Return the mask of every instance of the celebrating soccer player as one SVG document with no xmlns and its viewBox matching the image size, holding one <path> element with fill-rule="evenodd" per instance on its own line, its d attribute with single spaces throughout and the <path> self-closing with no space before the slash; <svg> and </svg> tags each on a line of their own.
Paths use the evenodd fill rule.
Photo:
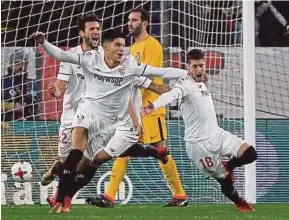
<svg viewBox="0 0 289 220">
<path fill-rule="evenodd" d="M 187 54 L 189 71 L 187 77 L 181 77 L 171 91 L 164 93 L 154 102 L 142 108 L 142 113 L 145 115 L 149 114 L 155 110 L 170 103 L 174 100 L 179 100 L 180 108 L 185 126 L 185 132 L 186 150 L 189 157 L 205 176 L 211 176 L 217 180 L 221 186 L 221 190 L 223 194 L 236 204 L 237 210 L 244 212 L 255 210 L 246 201 L 239 196 L 233 184 L 235 179 L 233 169 L 237 167 L 254 162 L 257 158 L 256 150 L 252 146 L 236 136 L 224 130 L 218 126 L 216 115 L 211 95 L 204 82 L 205 66 L 204 54 L 201 50 L 193 49 Z M 232 159 L 227 162 L 220 161 L 222 157 L 232 156 Z"/>
<path fill-rule="evenodd" d="M 180 70 L 175 68 L 156 68 L 142 63 L 130 56 L 123 58 L 125 43 L 125 36 L 120 32 L 116 30 L 108 30 L 102 37 L 104 51 L 104 55 L 94 50 L 86 52 L 82 54 L 76 54 L 69 51 L 64 51 L 46 41 L 43 33 L 37 32 L 32 35 L 37 43 L 41 44 L 47 53 L 56 59 L 64 62 L 68 62 L 82 66 L 86 84 L 86 89 L 82 101 L 77 107 L 76 114 L 73 121 L 72 142 L 72 149 L 61 167 L 57 201 L 55 207 L 56 212 L 60 212 L 64 203 L 64 199 L 69 189 L 69 184 L 73 181 L 76 176 L 76 167 L 82 158 L 84 149 L 87 157 L 94 158 L 91 168 L 98 168 L 99 166 L 112 158 L 103 148 L 108 140 L 115 133 L 115 125 L 119 120 L 123 118 L 128 109 L 131 92 L 131 86 L 135 76 L 161 76 L 165 77 L 179 72 L 184 73 L 184 70 Z"/>
<path fill-rule="evenodd" d="M 158 41 L 152 36 L 147 33 L 147 29 L 149 22 L 149 16 L 147 12 L 142 9 L 133 9 L 130 13 L 128 19 L 128 26 L 130 35 L 134 38 L 135 42 L 130 49 L 130 54 L 138 60 L 146 64 L 157 67 L 163 67 L 163 52 L 162 47 Z M 140 138 L 140 142 L 151 145 L 157 148 L 162 148 L 166 146 L 167 132 L 165 121 L 165 115 L 166 111 L 164 106 L 148 115 L 142 117 L 142 128 L 143 132 Z M 188 200 L 183 188 L 178 174 L 176 165 L 172 157 L 168 154 L 168 162 L 165 164 L 159 161 L 159 165 L 173 191 L 173 198 L 167 204 L 167 206 L 185 206 L 188 204 Z M 102 207 L 113 206 L 115 196 L 123 179 L 126 172 L 129 160 L 128 156 L 123 158 L 117 158 L 111 170 L 110 182 L 106 193 L 101 197 L 99 206 Z M 141 93 L 142 95 L 142 104 L 145 105 L 156 100 L 159 96 L 156 93 L 146 89 L 142 89 Z M 152 81 L 156 84 L 163 85 L 163 79 L 159 77 L 155 77 Z"/>
<path fill-rule="evenodd" d="M 52 96 L 59 97 L 64 93 L 63 102 L 63 109 L 61 117 L 61 124 L 59 130 L 58 158 L 53 165 L 43 176 L 41 182 L 43 186 L 47 185 L 53 181 L 59 167 L 68 155 L 71 149 L 71 142 L 72 122 L 75 115 L 77 107 L 81 99 L 82 94 L 85 92 L 85 84 L 82 66 L 65 62 L 61 62 L 60 65 L 59 71 L 56 82 L 49 85 L 49 91 Z M 76 54 L 80 54 L 86 51 L 95 50 L 103 54 L 103 49 L 99 44 L 101 33 L 100 23 L 98 17 L 93 14 L 87 14 L 79 19 L 78 24 L 79 34 L 82 40 L 81 45 L 71 48 L 69 51 Z M 69 210 L 71 199 L 67 198 L 66 197 L 63 211 Z M 53 204 L 52 198 L 48 197 L 48 203 Z M 53 197 L 56 198 L 57 194 Z"/>
</svg>

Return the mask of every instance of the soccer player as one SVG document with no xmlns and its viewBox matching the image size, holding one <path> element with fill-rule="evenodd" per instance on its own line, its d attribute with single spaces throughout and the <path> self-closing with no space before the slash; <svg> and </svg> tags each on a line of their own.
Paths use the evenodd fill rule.
<svg viewBox="0 0 289 220">
<path fill-rule="evenodd" d="M 224 130 L 218 126 L 216 115 L 211 95 L 205 84 L 201 82 L 205 71 L 205 65 L 204 54 L 201 50 L 193 49 L 187 54 L 189 71 L 187 77 L 181 77 L 171 91 L 162 94 L 156 101 L 142 108 L 142 114 L 146 115 L 161 107 L 170 103 L 174 100 L 178 100 L 180 104 L 180 109 L 185 125 L 185 132 L 186 150 L 189 157 L 204 175 L 213 177 L 221 186 L 221 190 L 223 194 L 236 204 L 237 210 L 243 212 L 254 211 L 254 208 L 249 205 L 246 201 L 239 196 L 233 184 L 234 179 L 233 169 L 240 166 L 254 162 L 257 158 L 257 154 L 253 146 L 252 146 L 236 136 Z M 233 156 L 228 162 L 223 162 L 219 159 L 227 156 Z"/>
<path fill-rule="evenodd" d="M 135 133 L 132 129 L 131 117 L 128 113 L 121 122 L 117 124 L 116 132 L 104 149 L 107 153 L 113 157 L 119 156 L 121 158 L 128 156 L 135 157 L 146 157 L 151 156 L 160 160 L 165 165 L 168 161 L 168 149 L 165 147 L 157 148 L 150 146 L 145 146 L 139 143 L 137 143 L 140 136 Z M 134 84 L 132 89 L 131 100 L 134 108 L 137 121 L 136 123 L 141 124 L 140 111 L 142 104 L 141 96 L 139 87 L 149 89 L 154 88 L 161 93 L 168 91 L 168 87 L 157 87 L 149 78 L 141 77 L 135 77 L 133 84 Z M 100 195 L 95 198 L 88 198 L 86 201 L 87 203 L 95 206 L 104 207 L 114 207 L 114 203 L 112 202 L 103 195 Z M 127 150 L 122 154 L 119 152 L 123 152 L 122 148 Z M 186 75 L 186 70 L 180 75 Z M 127 146 L 131 146 L 129 149 Z"/>
<path fill-rule="evenodd" d="M 51 183 L 54 179 L 60 166 L 68 155 L 71 149 L 71 142 L 72 122 L 75 115 L 77 107 L 85 90 L 85 84 L 83 72 L 81 66 L 69 63 L 61 62 L 56 82 L 49 84 L 48 89 L 51 95 L 55 97 L 60 97 L 64 92 L 63 103 L 63 111 L 61 117 L 61 124 L 59 130 L 59 134 L 58 157 L 52 166 L 43 176 L 40 183 L 45 186 Z M 99 18 L 93 14 L 87 14 L 78 19 L 78 24 L 79 34 L 82 40 L 81 45 L 72 48 L 68 51 L 78 54 L 85 52 L 85 51 L 96 50 L 103 54 L 103 48 L 99 45 L 101 33 Z M 71 199 L 66 198 L 64 206 L 64 209 L 69 209 L 71 201 Z M 53 198 L 57 198 L 58 191 L 53 197 L 48 197 L 47 200 L 50 205 L 54 204 Z"/>
<path fill-rule="evenodd" d="M 158 41 L 152 36 L 147 33 L 147 27 L 149 23 L 149 16 L 147 12 L 141 9 L 133 9 L 130 13 L 128 19 L 128 26 L 130 35 L 134 38 L 135 42 L 130 49 L 130 55 L 142 62 L 149 65 L 157 67 L 163 67 L 163 54 L 162 47 Z M 148 115 L 142 117 L 142 126 L 143 132 L 140 138 L 140 142 L 151 145 L 157 148 L 161 148 L 166 146 L 167 132 L 165 121 L 165 115 L 166 111 L 164 107 L 163 107 Z M 168 163 L 164 164 L 159 160 L 159 165 L 161 169 L 172 189 L 173 193 L 173 198 L 167 204 L 167 206 L 185 206 L 189 203 L 185 192 L 184 191 L 178 174 L 176 165 L 172 157 L 169 154 L 168 159 Z M 129 157 L 116 159 L 111 170 L 110 182 L 107 191 L 102 197 L 104 203 L 109 204 L 110 207 L 113 206 L 115 196 L 123 179 L 126 172 L 129 160 Z M 145 105 L 156 100 L 158 98 L 158 94 L 146 89 L 142 89 L 142 104 Z M 159 77 L 155 77 L 152 81 L 156 84 L 163 85 L 163 80 Z"/>
<path fill-rule="evenodd" d="M 131 103 L 128 110 L 125 115 L 123 120 L 119 121 L 116 125 L 116 130 L 113 136 L 109 141 L 107 145 L 103 148 L 106 153 L 112 157 L 123 157 L 127 156 L 136 157 L 153 157 L 162 161 L 164 164 L 167 163 L 168 148 L 156 148 L 148 146 L 144 146 L 135 143 L 139 140 L 140 130 L 140 116 L 141 100 L 139 100 L 137 93 L 139 89 L 135 89 L 140 86 L 146 88 L 149 86 L 152 86 L 151 80 L 145 77 L 135 77 L 133 84 L 134 84 L 132 91 L 131 98 Z M 64 201 L 64 205 L 62 208 L 61 212 L 70 212 L 70 207 L 71 201 L 73 197 L 78 191 L 89 183 L 92 179 L 96 171 L 97 170 L 86 165 L 94 159 L 92 154 L 88 151 L 84 151 L 84 156 L 78 166 L 77 174 L 73 182 L 70 184 L 71 186 L 66 195 Z M 57 198 L 57 194 L 53 197 L 48 197 L 49 206 L 53 207 Z M 98 203 L 99 198 L 89 198 L 85 201 L 90 204 L 95 205 Z M 167 89 L 163 90 L 161 87 L 160 90 L 162 92 L 167 91 Z"/>
<path fill-rule="evenodd" d="M 166 164 L 168 160 L 167 156 L 168 154 L 168 149 L 165 147 L 160 148 L 156 148 L 149 146 L 144 146 L 138 143 L 137 142 L 139 138 L 140 132 L 140 127 L 137 126 L 141 124 L 140 114 L 141 104 L 141 97 L 139 87 L 157 90 L 158 93 L 162 93 L 168 91 L 167 87 L 156 86 L 151 80 L 145 77 L 135 77 L 133 81 L 132 91 L 131 98 L 131 104 L 129 110 L 125 114 L 124 118 L 116 123 L 116 130 L 113 136 L 109 141 L 105 147 L 103 148 L 106 153 L 112 157 L 124 157 L 128 156 L 133 157 L 152 157 L 160 160 L 164 164 Z M 91 180 L 93 176 L 93 172 L 86 172 L 92 169 L 88 168 L 84 168 L 84 171 L 80 172 L 78 169 L 77 175 L 74 182 L 72 183 L 73 185 L 67 194 L 65 201 L 72 198 L 78 190 L 87 185 Z M 109 200 L 104 199 L 103 196 L 98 197 L 94 198 L 87 198 L 86 202 L 89 204 L 102 207 L 113 207 L 113 204 L 109 202 Z M 85 151 L 83 160 L 79 163 L 86 163 L 90 160 L 94 159 L 92 154 Z M 174 74 L 173 78 L 184 76 L 186 75 L 187 71 L 183 70 L 184 71 L 180 70 L 178 75 Z M 69 210 L 65 202 L 62 212 L 68 212 Z M 50 205 L 53 206 L 55 199 L 53 199 L 53 205 L 51 202 Z M 170 78 L 171 76 L 167 77 Z"/>
<path fill-rule="evenodd" d="M 101 147 L 105 146 L 106 142 L 115 133 L 115 124 L 123 118 L 128 108 L 132 82 L 135 76 L 161 76 L 165 77 L 179 71 L 183 72 L 183 70 L 179 70 L 175 68 L 156 68 L 142 63 L 130 56 L 123 58 L 125 42 L 125 36 L 116 30 L 108 30 L 102 37 L 104 52 L 104 56 L 100 53 L 94 50 L 81 54 L 77 54 L 62 50 L 46 41 L 43 33 L 37 32 L 32 35 L 37 43 L 41 44 L 47 53 L 56 59 L 64 62 L 68 62 L 82 66 L 86 84 L 86 89 L 82 101 L 77 107 L 76 114 L 73 121 L 72 140 L 72 148 L 68 156 L 62 165 L 59 174 L 60 179 L 59 181 L 58 196 L 55 208 L 56 212 L 60 212 L 63 205 L 65 196 L 70 188 L 70 184 L 76 176 L 76 167 L 82 158 L 85 149 L 94 159 L 90 169 L 97 168 L 102 164 L 111 159 L 111 156 Z"/>
<path fill-rule="evenodd" d="M 85 84 L 83 72 L 81 66 L 69 63 L 62 62 L 60 65 L 59 71 L 56 82 L 49 84 L 48 89 L 51 95 L 55 97 L 61 96 L 64 91 L 63 104 L 63 111 L 61 115 L 61 124 L 59 130 L 59 137 L 58 154 L 59 158 L 55 162 L 51 168 L 43 175 L 41 183 L 44 187 L 52 182 L 56 174 L 57 167 L 65 160 L 69 153 L 71 149 L 71 140 L 72 122 L 75 115 L 77 107 L 85 90 Z M 101 31 L 99 19 L 96 15 L 92 14 L 87 14 L 80 18 L 78 22 L 79 34 L 82 40 L 81 45 L 71 48 L 69 51 L 73 53 L 80 54 L 86 51 L 95 50 L 100 51 L 98 52 L 103 53 L 103 49 L 99 44 L 100 41 Z"/>
</svg>

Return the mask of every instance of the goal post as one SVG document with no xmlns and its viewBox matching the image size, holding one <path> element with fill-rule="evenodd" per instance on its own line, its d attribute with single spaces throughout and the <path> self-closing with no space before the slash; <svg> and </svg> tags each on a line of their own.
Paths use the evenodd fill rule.
<svg viewBox="0 0 289 220">
<path fill-rule="evenodd" d="M 242 16 L 243 20 L 243 61 L 244 89 L 243 87 L 244 95 L 244 136 L 246 141 L 256 148 L 256 115 L 255 94 L 256 88 L 255 65 L 255 26 L 254 28 L 255 20 L 254 1 L 249 0 L 244 0 L 243 3 Z M 251 203 L 256 203 L 256 163 L 254 162 L 250 164 L 245 166 L 245 198 Z"/>
</svg>

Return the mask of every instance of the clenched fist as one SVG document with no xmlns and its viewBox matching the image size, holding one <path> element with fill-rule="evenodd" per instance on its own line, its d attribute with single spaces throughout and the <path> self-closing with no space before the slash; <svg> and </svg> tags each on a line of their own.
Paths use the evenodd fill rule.
<svg viewBox="0 0 289 220">
<path fill-rule="evenodd" d="M 36 43 L 43 44 L 45 40 L 45 36 L 44 33 L 40 32 L 37 32 L 33 33 L 30 37 L 34 39 Z"/>
</svg>

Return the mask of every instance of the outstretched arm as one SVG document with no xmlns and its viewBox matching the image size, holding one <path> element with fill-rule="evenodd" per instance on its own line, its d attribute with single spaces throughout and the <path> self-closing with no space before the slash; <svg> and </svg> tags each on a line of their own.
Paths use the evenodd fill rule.
<svg viewBox="0 0 289 220">
<path fill-rule="evenodd" d="M 146 77 L 142 76 L 138 76 L 140 77 L 135 77 L 134 81 L 133 82 L 134 86 L 142 88 L 148 89 L 160 95 L 171 90 L 171 88 L 167 86 L 156 84 L 150 79 Z"/>
<path fill-rule="evenodd" d="M 146 115 L 154 111 L 159 108 L 168 104 L 175 100 L 180 98 L 183 96 L 183 92 L 180 88 L 176 87 L 174 87 L 171 91 L 164 93 L 154 102 L 147 106 L 144 106 L 142 109 L 142 115 Z"/>
<path fill-rule="evenodd" d="M 53 45 L 46 40 L 45 41 L 45 37 L 44 33 L 40 32 L 36 32 L 30 37 L 33 37 L 35 41 L 36 42 L 42 45 L 42 46 L 47 53 L 55 59 L 63 62 L 67 62 L 75 64 L 80 64 L 80 58 L 78 54 L 72 53 L 68 51 L 65 51 Z"/>
<path fill-rule="evenodd" d="M 147 65 L 144 70 L 142 74 L 144 76 L 152 76 L 166 78 L 178 78 L 186 76 L 188 72 L 188 70 L 181 69 L 169 67 L 170 68 L 159 68 L 148 65 Z"/>
</svg>

